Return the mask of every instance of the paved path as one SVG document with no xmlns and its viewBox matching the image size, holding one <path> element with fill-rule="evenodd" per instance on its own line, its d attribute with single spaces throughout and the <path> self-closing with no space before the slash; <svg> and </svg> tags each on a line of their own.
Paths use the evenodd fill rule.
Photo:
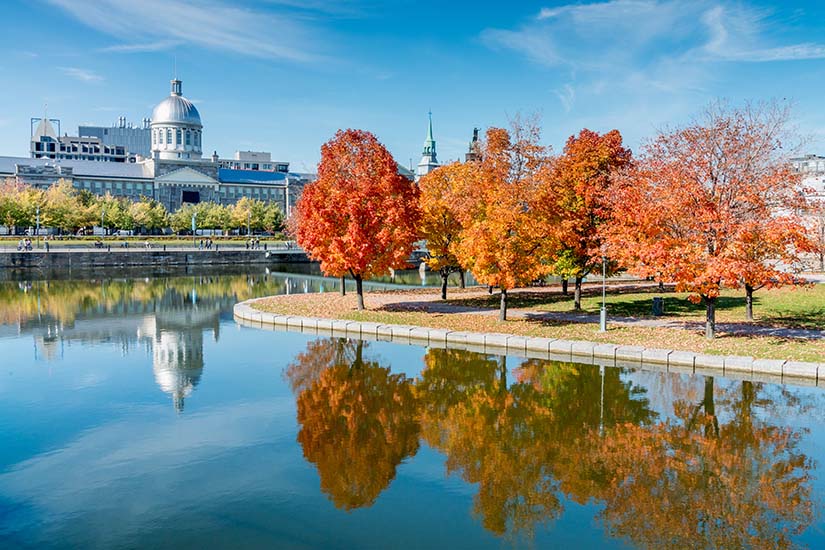
<svg viewBox="0 0 825 550">
<path fill-rule="evenodd" d="M 377 300 L 384 308 L 398 310 L 412 310 L 448 314 L 473 314 L 495 316 L 499 314 L 498 309 L 466 306 L 440 301 L 438 296 L 386 294 L 377 296 L 371 296 L 370 300 Z M 742 335 L 771 336 L 784 338 L 817 340 L 825 338 L 825 330 L 784 328 L 741 322 L 717 322 L 717 331 L 733 335 Z M 527 308 L 508 308 L 508 319 L 524 319 L 537 321 L 598 324 L 600 319 L 598 314 L 567 312 L 548 312 Z M 655 328 L 665 328 L 696 331 L 703 331 L 705 326 L 704 321 L 682 320 L 674 318 L 645 318 L 610 316 L 608 308 L 608 324 L 613 325 Z M 461 298 L 484 297 L 486 292 L 461 293 Z"/>
</svg>

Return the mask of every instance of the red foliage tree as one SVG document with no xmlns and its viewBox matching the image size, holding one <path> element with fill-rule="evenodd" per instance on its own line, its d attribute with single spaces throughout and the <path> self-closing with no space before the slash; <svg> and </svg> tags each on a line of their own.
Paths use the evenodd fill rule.
<svg viewBox="0 0 825 550">
<path fill-rule="evenodd" d="M 297 241 L 307 252 L 310 258 L 320 261 L 322 271 L 329 276 L 341 277 L 348 274 L 355 280 L 358 297 L 358 309 L 364 309 L 362 280 L 388 273 L 391 268 L 403 268 L 411 253 L 416 239 L 419 216 L 418 203 L 418 189 L 413 182 L 398 174 L 397 165 L 392 156 L 373 134 L 365 131 L 349 129 L 339 132 L 321 148 L 321 160 L 316 181 L 306 186 L 296 206 L 291 226 Z"/>
<path fill-rule="evenodd" d="M 722 285 L 731 288 L 784 283 L 786 265 L 795 259 L 794 243 L 803 231 L 794 213 L 805 203 L 798 185 L 798 177 L 787 162 L 787 145 L 793 138 L 788 129 L 789 110 L 772 104 L 732 109 L 721 103 L 710 106 L 701 119 L 684 128 L 661 134 L 647 146 L 641 163 L 621 180 L 612 193 L 612 222 L 603 226 L 603 234 L 610 245 L 610 253 L 638 275 L 658 277 L 676 283 L 677 290 L 691 292 L 695 301 L 703 300 L 706 306 L 706 337 L 713 338 L 715 334 L 715 307 Z"/>
</svg>

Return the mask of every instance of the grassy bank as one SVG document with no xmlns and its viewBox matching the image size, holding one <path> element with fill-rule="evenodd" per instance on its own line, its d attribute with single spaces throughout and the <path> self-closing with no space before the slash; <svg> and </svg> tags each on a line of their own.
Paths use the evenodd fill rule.
<svg viewBox="0 0 825 550">
<path fill-rule="evenodd" d="M 691 351 L 712 354 L 746 355 L 758 358 L 825 362 L 825 340 L 803 340 L 765 336 L 736 336 L 722 333 L 714 342 L 706 340 L 701 331 L 657 327 L 611 326 L 607 333 L 599 333 L 595 324 L 541 320 L 514 320 L 499 322 L 494 315 L 475 313 L 439 313 L 427 311 L 427 301 L 436 292 L 430 289 L 366 294 L 367 310 L 360 312 L 355 309 L 355 295 L 315 294 L 271 297 L 258 302 L 256 307 L 266 311 L 283 314 L 413 325 L 462 331 L 499 332 L 520 335 L 570 339 Z M 769 324 L 790 327 L 821 328 L 825 317 L 825 284 L 808 289 L 760 291 L 755 307 L 758 325 Z M 608 296 L 608 309 L 611 315 L 649 317 L 652 295 L 665 295 L 667 318 L 682 320 L 702 320 L 704 308 L 692 304 L 681 294 L 651 291 L 615 292 Z M 528 307 L 533 310 L 566 312 L 571 310 L 571 299 L 552 289 L 512 291 L 512 307 Z M 477 291 L 455 292 L 449 304 L 496 309 L 498 296 L 479 295 Z M 718 311 L 720 321 L 744 321 L 744 298 L 727 292 Z M 597 312 L 600 306 L 600 289 L 586 289 L 583 305 L 587 311 Z"/>
</svg>

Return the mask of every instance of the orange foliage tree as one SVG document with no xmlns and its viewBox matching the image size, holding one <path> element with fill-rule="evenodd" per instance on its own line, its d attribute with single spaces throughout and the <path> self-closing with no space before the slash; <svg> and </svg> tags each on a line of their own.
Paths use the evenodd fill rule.
<svg viewBox="0 0 825 550">
<path fill-rule="evenodd" d="M 461 237 L 462 225 L 456 212 L 460 210 L 460 201 L 466 194 L 466 190 L 472 187 L 475 175 L 472 165 L 456 162 L 439 168 L 427 174 L 419 180 L 421 221 L 420 233 L 422 238 L 426 240 L 429 258 L 425 261 L 431 270 L 439 272 L 441 279 L 441 297 L 446 300 L 448 278 L 450 273 L 462 271 L 462 266 L 455 252 Z"/>
<path fill-rule="evenodd" d="M 291 228 L 299 245 L 303 247 L 312 259 L 320 261 L 322 271 L 327 275 L 339 277 L 350 275 L 356 282 L 359 310 L 364 308 L 362 281 L 375 276 L 387 274 L 391 268 L 404 268 L 416 242 L 419 216 L 418 203 L 418 189 L 413 182 L 398 174 L 397 165 L 392 156 L 373 134 L 365 131 L 349 129 L 338 133 L 322 147 L 317 179 L 305 187 L 294 211 Z"/>
<path fill-rule="evenodd" d="M 658 277 L 676 283 L 677 290 L 691 292 L 695 301 L 703 300 L 706 306 L 706 337 L 715 337 L 715 306 L 721 287 L 740 288 L 747 282 L 751 286 L 783 283 L 783 267 L 796 259 L 792 244 L 801 232 L 800 222 L 794 214 L 803 200 L 798 190 L 798 178 L 786 160 L 788 151 L 784 145 L 793 140 L 787 125 L 789 110 L 772 104 L 733 109 L 723 104 L 715 104 L 708 108 L 703 117 L 687 127 L 661 134 L 645 148 L 642 161 L 614 186 L 611 203 L 612 221 L 602 226 L 602 234 L 609 244 L 611 255 L 639 275 Z"/>
<path fill-rule="evenodd" d="M 548 267 L 541 254 L 548 244 L 538 219 L 536 201 L 548 158 L 546 148 L 539 144 L 540 131 L 536 125 L 517 121 L 513 123 L 511 131 L 492 127 L 487 131 L 486 140 L 481 149 L 481 160 L 469 163 L 474 185 L 467 186 L 461 201 L 457 201 L 457 215 L 464 229 L 455 251 L 461 264 L 467 267 L 480 283 L 500 287 L 501 295 L 499 320 L 506 320 L 508 289 L 527 284 L 547 273 Z"/>
<path fill-rule="evenodd" d="M 631 162 L 631 151 L 623 146 L 621 133 L 615 129 L 602 135 L 584 128 L 577 136 L 571 136 L 566 143 L 563 154 L 554 161 L 548 191 L 543 199 L 544 207 L 550 209 L 550 220 L 557 233 L 560 249 L 553 259 L 553 271 L 565 279 L 571 277 L 575 279 L 574 309 L 581 309 L 581 287 L 583 278 L 593 271 L 601 269 L 603 254 L 603 240 L 597 229 L 609 215 L 608 194 L 612 175 Z M 610 263 L 611 271 L 616 267 L 616 263 Z"/>
</svg>

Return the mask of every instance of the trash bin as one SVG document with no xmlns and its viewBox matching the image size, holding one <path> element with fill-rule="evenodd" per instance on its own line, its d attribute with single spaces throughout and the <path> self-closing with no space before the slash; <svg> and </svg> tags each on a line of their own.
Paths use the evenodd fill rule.
<svg viewBox="0 0 825 550">
<path fill-rule="evenodd" d="M 654 297 L 652 307 L 652 314 L 655 316 L 660 316 L 664 315 L 664 297 Z"/>
</svg>

